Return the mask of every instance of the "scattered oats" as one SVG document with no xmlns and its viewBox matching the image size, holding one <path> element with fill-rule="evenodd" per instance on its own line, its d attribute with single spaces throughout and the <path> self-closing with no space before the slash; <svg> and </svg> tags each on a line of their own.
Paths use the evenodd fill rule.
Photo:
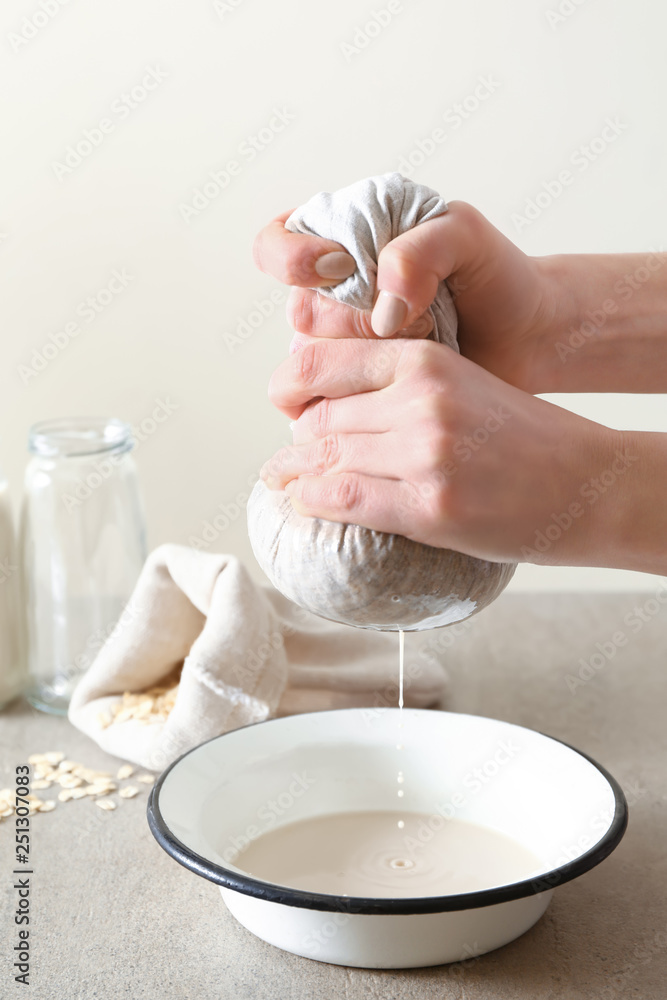
<svg viewBox="0 0 667 1000">
<path fill-rule="evenodd" d="M 139 794 L 139 789 L 135 786 L 126 786 L 119 791 L 119 796 L 123 798 L 132 798 Z"/>
<path fill-rule="evenodd" d="M 109 799 L 103 799 L 99 800 L 96 800 L 95 804 L 101 809 L 109 811 L 116 809 L 116 803 Z"/>
<path fill-rule="evenodd" d="M 0 811 L 0 817 L 4 818 L 8 817 L 12 815 L 14 811 L 13 808 L 9 807 Z"/>
<path fill-rule="evenodd" d="M 110 772 L 95 770 L 73 760 L 66 759 L 64 753 L 57 751 L 33 754 L 27 759 L 33 767 L 34 778 L 30 785 L 30 792 L 23 797 L 30 816 L 40 812 L 51 812 L 57 807 L 57 801 L 65 802 L 90 796 L 101 809 L 111 811 L 117 808 L 117 803 L 107 797 L 118 789 L 117 781 L 127 779 L 135 773 L 136 768 L 128 763 L 120 765 L 115 781 Z M 14 814 L 15 790 L 11 788 L 0 789 L 0 822 Z M 153 710 L 154 704 L 148 692 L 140 696 L 128 696 L 137 699 L 137 707 L 143 713 Z M 49 788 L 55 783 L 55 791 L 61 786 L 56 799 L 43 800 L 31 792 Z M 141 790 L 134 786 L 122 788 L 119 794 L 126 799 L 134 798 Z M 136 779 L 147 784 L 152 784 L 155 778 L 146 772 Z M 163 688 L 155 690 L 160 698 L 169 689 Z"/>
<path fill-rule="evenodd" d="M 78 766 L 73 772 L 76 776 L 89 783 L 93 781 L 95 777 L 96 772 L 90 769 L 86 768 L 82 766 Z"/>
<path fill-rule="evenodd" d="M 104 796 L 116 790 L 118 786 L 112 782 L 108 782 L 106 783 L 93 783 L 85 790 L 88 795 Z"/>
<path fill-rule="evenodd" d="M 74 788 L 79 786 L 83 783 L 81 778 L 74 775 L 68 772 L 64 772 L 58 779 L 60 786 L 64 788 Z"/>
</svg>

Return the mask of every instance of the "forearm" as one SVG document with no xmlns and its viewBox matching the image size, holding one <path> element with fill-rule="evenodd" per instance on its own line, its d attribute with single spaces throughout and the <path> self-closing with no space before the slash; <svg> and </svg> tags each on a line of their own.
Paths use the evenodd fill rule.
<svg viewBox="0 0 667 1000">
<path fill-rule="evenodd" d="M 586 433 L 568 445 L 569 458 L 561 475 L 572 484 L 564 495 L 570 502 L 562 504 L 532 537 L 529 548 L 522 550 L 528 562 L 556 565 L 598 566 L 667 575 L 667 504 L 663 501 L 667 491 L 667 434 L 648 432 L 624 432 L 600 428 L 601 434 Z"/>
<path fill-rule="evenodd" d="M 650 432 L 624 432 L 626 453 L 636 457 L 620 484 L 618 509 L 611 514 L 611 528 L 613 540 L 618 553 L 617 561 L 608 563 L 622 568 L 667 575 L 667 478 L 667 434 Z"/>
<path fill-rule="evenodd" d="M 667 392 L 667 252 L 629 254 L 559 255 L 536 259 L 551 304 L 549 321 L 540 332 L 539 366 L 535 374 L 534 392 Z"/>
</svg>

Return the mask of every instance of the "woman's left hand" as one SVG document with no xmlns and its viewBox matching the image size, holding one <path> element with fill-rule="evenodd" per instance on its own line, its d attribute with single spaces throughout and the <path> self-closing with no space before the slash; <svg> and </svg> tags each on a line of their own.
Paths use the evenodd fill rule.
<svg viewBox="0 0 667 1000">
<path fill-rule="evenodd" d="M 392 340 L 328 339 L 296 335 L 301 346 L 274 372 L 268 393 L 274 404 L 294 421 L 294 446 L 283 448 L 262 468 L 262 477 L 271 489 L 285 489 L 297 510 L 305 514 L 398 534 L 435 547 L 450 548 L 486 559 L 575 565 L 613 565 L 613 526 L 623 499 L 623 477 L 592 505 L 583 496 L 588 482 L 618 464 L 617 452 L 624 447 L 621 434 L 515 388 L 444 345 L 422 340 Z"/>
</svg>

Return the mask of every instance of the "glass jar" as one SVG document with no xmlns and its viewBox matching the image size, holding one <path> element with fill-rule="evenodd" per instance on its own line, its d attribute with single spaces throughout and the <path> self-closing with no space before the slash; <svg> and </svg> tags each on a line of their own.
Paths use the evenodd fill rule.
<svg viewBox="0 0 667 1000">
<path fill-rule="evenodd" d="M 23 689 L 24 675 L 20 644 L 21 629 L 20 606 L 18 597 L 19 583 L 18 560 L 15 541 L 14 528 L 6 478 L 0 468 L 0 709 L 13 700 Z"/>
<path fill-rule="evenodd" d="M 133 443 L 131 427 L 118 419 L 77 418 L 48 421 L 35 425 L 30 429 L 29 446 L 32 458 L 26 471 L 21 527 L 21 552 L 23 591 L 27 622 L 28 700 L 38 709 L 65 715 L 73 689 L 111 633 L 129 599 L 146 556 L 145 526 L 132 451 Z"/>
</svg>

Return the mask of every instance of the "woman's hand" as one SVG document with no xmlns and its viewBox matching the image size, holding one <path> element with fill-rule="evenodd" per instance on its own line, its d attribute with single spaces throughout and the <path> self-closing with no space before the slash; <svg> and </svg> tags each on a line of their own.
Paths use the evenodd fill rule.
<svg viewBox="0 0 667 1000">
<path fill-rule="evenodd" d="M 278 452 L 264 467 L 261 474 L 271 489 L 286 489 L 296 509 L 305 514 L 396 533 L 433 546 L 449 548 L 487 559 L 577 565 L 621 566 L 628 564 L 624 547 L 630 524 L 628 492 L 643 458 L 626 445 L 625 436 L 516 389 L 445 346 L 422 340 L 367 341 L 306 338 L 307 342 L 277 369 L 270 383 L 270 398 L 283 413 L 295 420 L 294 445 Z"/>
<path fill-rule="evenodd" d="M 256 265 L 294 288 L 288 303 L 288 320 L 297 333 L 330 338 L 426 337 L 433 325 L 425 311 L 434 298 L 439 281 L 446 279 L 454 300 L 459 320 L 458 341 L 463 355 L 504 380 L 531 393 L 564 392 L 667 392 L 667 254 L 656 252 L 625 254 L 576 254 L 535 257 L 525 255 L 472 206 L 454 200 L 444 215 L 419 225 L 390 242 L 378 256 L 378 296 L 372 314 L 347 307 L 317 293 L 314 288 L 333 284 L 352 273 L 354 262 L 341 245 L 315 237 L 289 233 L 283 226 L 289 213 L 284 213 L 262 230 L 254 245 Z"/>
<path fill-rule="evenodd" d="M 258 268 L 295 287 L 288 302 L 288 320 L 296 333 L 331 338 L 426 337 L 433 326 L 427 311 L 441 280 L 446 279 L 454 298 L 459 320 L 458 340 L 463 354 L 513 384 L 538 392 L 541 337 L 553 321 L 556 307 L 552 284 L 538 259 L 526 256 L 469 204 L 452 201 L 446 213 L 397 237 L 381 251 L 378 262 L 378 296 L 372 313 L 360 311 L 318 294 L 313 288 L 335 284 L 353 272 L 354 261 L 341 245 L 316 237 L 290 233 L 283 225 L 290 213 L 282 213 L 259 233 L 253 249 Z"/>
</svg>

